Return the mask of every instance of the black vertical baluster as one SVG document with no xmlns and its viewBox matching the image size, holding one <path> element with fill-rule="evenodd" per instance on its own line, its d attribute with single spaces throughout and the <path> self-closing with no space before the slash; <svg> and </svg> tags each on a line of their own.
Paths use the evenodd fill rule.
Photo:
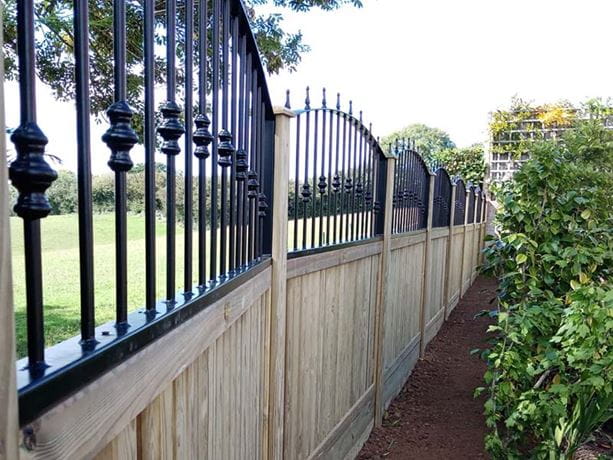
<svg viewBox="0 0 613 460">
<path fill-rule="evenodd" d="M 331 216 L 335 216 L 335 212 L 332 201 L 333 196 L 332 189 L 332 175 L 333 167 L 332 163 L 333 145 L 333 110 L 330 108 L 329 113 L 328 160 L 328 167 L 327 190 L 327 214 L 326 233 L 327 237 L 326 240 L 327 244 L 331 244 L 333 240 L 330 232 L 331 228 L 331 224 L 330 222 Z"/>
<path fill-rule="evenodd" d="M 322 132 L 321 149 L 322 147 L 321 156 L 321 175 L 319 176 L 318 189 L 320 197 L 319 226 L 319 246 L 324 246 L 324 236 L 323 232 L 324 228 L 323 218 L 324 206 L 324 198 L 327 186 L 325 172 L 325 156 L 326 134 L 326 97 L 325 88 L 323 89 L 322 112 Z"/>
<path fill-rule="evenodd" d="M 310 200 L 311 194 L 309 183 L 309 152 L 310 130 L 310 117 L 311 113 L 309 87 L 307 87 L 306 90 L 305 109 L 306 113 L 305 144 L 304 159 L 305 166 L 304 173 L 304 181 L 301 194 L 303 203 L 303 220 L 302 249 L 307 249 L 307 230 L 308 208 L 308 204 Z"/>
<path fill-rule="evenodd" d="M 372 125 L 370 125 L 367 146 L 367 154 L 366 158 L 367 162 L 366 169 L 367 167 L 367 185 L 365 195 L 365 203 L 366 223 L 365 232 L 367 237 L 373 237 L 372 225 L 373 226 L 372 206 L 373 192 L 372 187 L 373 183 L 372 168 L 373 144 L 372 131 Z"/>
<path fill-rule="evenodd" d="M 246 126 L 246 113 L 245 108 L 247 96 L 245 84 L 247 69 L 245 68 L 246 60 L 246 38 L 243 34 L 240 39 L 240 71 L 238 93 L 239 93 L 238 108 L 238 148 L 236 154 L 237 205 L 237 231 L 236 254 L 236 267 L 242 267 L 244 263 L 244 253 L 243 249 L 245 241 L 245 235 L 246 227 L 245 223 L 246 183 L 248 167 L 245 138 Z"/>
<path fill-rule="evenodd" d="M 193 235 L 193 222 L 192 211 L 193 205 L 192 186 L 193 180 L 192 161 L 193 163 L 192 131 L 188 128 L 185 133 L 185 146 L 184 195 L 184 292 L 191 295 L 192 287 L 192 271 Z M 194 0 L 185 0 L 185 74 L 185 110 L 184 114 L 185 118 L 184 122 L 186 127 L 191 127 L 193 120 L 193 34 L 193 14 Z"/>
<path fill-rule="evenodd" d="M 251 73 L 251 107 L 250 150 L 250 169 L 248 175 L 249 220 L 249 260 L 252 261 L 256 259 L 256 235 L 257 231 L 256 227 L 257 219 L 257 210 L 259 183 L 257 169 L 257 154 L 256 156 L 257 146 L 257 89 L 258 85 L 257 78 L 257 73 L 254 69 Z"/>
<path fill-rule="evenodd" d="M 198 114 L 194 121 L 196 128 L 193 137 L 195 145 L 194 154 L 198 159 L 199 174 L 198 187 L 198 283 L 201 288 L 205 288 L 207 281 L 206 273 L 207 257 L 207 240 L 206 183 L 206 161 L 210 155 L 208 147 L 213 140 L 213 135 L 209 132 L 210 120 L 207 115 L 207 72 L 208 38 L 207 32 L 208 16 L 208 1 L 200 1 L 198 8 L 199 12 L 198 23 L 198 56 L 199 72 L 198 95 Z"/>
<path fill-rule="evenodd" d="M 220 245 L 220 276 L 224 278 L 227 274 L 227 256 L 228 242 L 227 238 L 228 230 L 228 190 L 227 169 L 232 166 L 232 157 L 233 153 L 232 138 L 231 134 L 228 130 L 229 101 L 228 100 L 229 93 L 228 89 L 229 57 L 229 0 L 224 0 L 222 14 L 222 25 L 223 29 L 222 42 L 222 113 L 221 130 L 219 133 L 219 140 L 218 151 L 219 159 L 218 164 L 222 167 L 221 174 L 221 204 L 220 208 L 221 216 Z"/>
<path fill-rule="evenodd" d="M 155 313 L 156 297 L 156 235 L 155 222 L 156 216 L 155 179 L 156 172 L 155 163 L 155 105 L 154 96 L 155 74 L 154 40 L 155 16 L 155 7 L 154 0 L 145 0 L 144 7 L 144 94 L 145 101 L 144 114 L 144 139 L 145 161 L 145 231 L 146 297 L 146 311 Z"/>
<path fill-rule="evenodd" d="M 299 182 L 300 147 L 301 117 L 299 113 L 296 118 L 296 141 L 295 164 L 295 175 L 294 194 L 295 192 L 294 201 L 294 236 L 293 234 L 294 245 L 293 243 L 294 250 L 298 250 L 298 222 L 299 208 L 298 210 Z"/>
<path fill-rule="evenodd" d="M 338 240 L 339 217 L 342 215 L 339 209 L 339 202 L 338 204 L 339 193 L 341 186 L 339 171 L 340 129 L 340 93 L 337 93 L 337 102 L 335 116 L 336 120 L 335 151 L 335 174 L 332 185 L 334 196 L 334 206 L 333 210 L 334 220 L 333 230 L 334 236 L 333 242 L 337 244 Z"/>
<path fill-rule="evenodd" d="M 401 142 L 402 159 L 403 157 L 402 166 L 401 186 L 399 192 L 399 200 L 401 211 L 401 217 L 400 232 L 406 232 L 414 229 L 411 225 L 409 216 L 412 209 L 414 209 L 413 203 L 414 191 L 414 185 L 412 181 L 414 170 L 415 172 L 414 156 L 407 150 L 406 139 Z"/>
<path fill-rule="evenodd" d="M 74 4 L 75 54 L 77 127 L 78 177 L 78 197 L 80 284 L 81 316 L 81 342 L 84 349 L 91 349 L 96 342 L 95 338 L 94 283 L 93 258 L 93 229 L 92 206 L 90 131 L 89 117 L 90 113 L 89 92 L 89 57 L 88 34 L 88 5 L 86 0 L 75 0 Z"/>
<path fill-rule="evenodd" d="M 176 0 L 167 0 L 166 7 L 167 34 L 166 47 L 166 78 L 167 100 L 161 109 L 163 121 L 158 130 L 164 141 L 160 150 L 167 156 L 167 192 L 166 196 L 167 216 L 166 241 L 167 249 L 166 274 L 167 278 L 166 289 L 166 297 L 169 308 L 173 306 L 175 301 L 175 277 L 176 213 L 175 194 L 176 190 L 175 163 L 175 157 L 181 152 L 178 140 L 185 131 L 180 120 L 181 110 L 175 100 L 176 80 L 176 71 L 175 67 L 176 57 Z"/>
<path fill-rule="evenodd" d="M 230 209 L 229 254 L 229 269 L 232 274 L 236 268 L 237 224 L 237 179 L 236 150 L 233 149 L 231 156 L 232 162 L 230 170 Z M 232 58 L 231 65 L 231 95 L 230 99 L 231 109 L 231 124 L 230 131 L 234 134 L 236 139 L 238 119 L 237 118 L 237 98 L 238 94 L 237 89 L 238 45 L 238 17 L 232 17 L 231 53 Z"/>
<path fill-rule="evenodd" d="M 138 139 L 130 124 L 132 116 L 132 112 L 126 101 L 126 19 L 125 0 L 113 0 L 114 77 L 114 95 L 115 101 L 107 111 L 111 126 L 101 138 L 111 150 L 111 155 L 108 165 L 115 173 L 115 239 L 116 275 L 116 324 L 119 335 L 124 333 L 129 325 L 127 323 L 127 205 L 126 172 L 132 168 L 133 164 L 129 154 L 130 150 Z"/>
<path fill-rule="evenodd" d="M 258 160 L 260 184 L 258 199 L 258 224 L 259 234 L 258 245 L 259 249 L 258 254 L 258 260 L 261 260 L 261 258 L 264 253 L 265 247 L 264 230 L 265 222 L 268 210 L 267 197 L 265 191 L 264 193 L 266 180 L 271 180 L 270 176 L 266 177 L 266 166 L 264 160 L 264 144 L 265 140 L 264 136 L 265 114 L 265 107 L 262 96 L 262 88 L 261 85 L 258 89 L 259 125 L 259 129 L 258 133 L 260 141 L 258 143 L 259 147 L 258 154 Z"/>
<path fill-rule="evenodd" d="M 393 189 L 392 198 L 393 211 L 392 216 L 392 233 L 399 233 L 398 228 L 398 220 L 399 212 L 397 196 L 398 196 L 399 184 L 400 171 L 401 167 L 400 163 L 401 159 L 398 154 L 398 150 L 393 148 L 393 143 L 389 150 L 394 151 L 396 155 L 396 165 L 394 173 Z"/>
<path fill-rule="evenodd" d="M 250 178 L 249 173 L 249 154 L 246 152 L 250 151 L 250 135 L 251 129 L 250 112 L 251 90 L 251 66 L 252 60 L 250 52 L 246 57 L 246 63 L 244 72 L 245 76 L 244 101 L 244 120 L 243 143 L 243 149 L 245 153 L 245 159 L 247 163 L 247 167 L 246 178 L 243 182 L 243 197 L 244 201 L 243 206 L 243 235 L 241 251 L 241 257 L 243 264 L 247 264 L 249 260 L 248 249 L 249 233 L 251 229 L 250 224 L 250 216 L 249 211 L 251 202 L 248 195 L 249 187 L 248 182 Z M 246 38 L 243 38 L 244 48 L 246 54 Z"/>
<path fill-rule="evenodd" d="M 362 175 L 363 175 L 363 155 L 365 132 L 364 134 L 363 116 L 363 112 L 360 110 L 359 123 L 359 146 L 358 167 L 358 171 L 356 187 L 357 208 L 356 217 L 356 239 L 360 239 L 364 236 L 361 233 L 363 213 L 362 215 L 364 183 Z"/>
<path fill-rule="evenodd" d="M 345 202 L 345 190 L 347 183 L 346 153 L 347 149 L 347 115 L 343 113 L 343 131 L 342 164 L 342 186 L 340 192 L 340 205 L 341 209 L 340 232 L 339 241 L 346 241 L 346 231 L 345 229 L 348 224 L 348 217 L 345 216 L 346 209 Z"/>
<path fill-rule="evenodd" d="M 359 124 L 357 119 L 353 117 L 352 122 L 354 126 L 353 138 L 354 136 L 353 147 L 353 154 L 352 183 L 353 185 L 351 197 L 351 227 L 350 240 L 355 241 L 357 233 L 357 211 L 356 200 L 357 178 L 356 172 L 357 172 L 359 158 L 358 156 L 359 152 L 358 141 Z"/>
<path fill-rule="evenodd" d="M 9 166 L 9 178 L 20 194 L 13 211 L 24 220 L 24 240 L 26 283 L 28 366 L 30 373 L 33 377 L 39 376 L 46 366 L 44 362 L 43 286 L 42 275 L 40 220 L 49 214 L 51 207 L 44 193 L 57 177 L 57 173 L 44 160 L 44 148 L 48 141 L 36 122 L 35 65 L 35 50 L 34 9 L 32 0 L 17 1 L 17 23 L 19 32 L 17 36 L 17 46 L 19 69 L 20 124 L 10 137 L 15 146 L 18 157 Z"/>
<path fill-rule="evenodd" d="M 417 229 L 418 211 L 418 192 L 419 188 L 418 183 L 419 178 L 418 169 L 417 158 L 412 150 L 407 150 L 407 196 L 406 213 L 407 217 L 405 218 L 404 231 L 412 231 Z"/>
<path fill-rule="evenodd" d="M 220 11 L 220 0 L 213 0 L 212 23 L 213 23 L 212 40 L 212 97 L 212 135 L 213 135 L 212 148 L 211 198 L 210 203 L 211 208 L 210 253 L 210 280 L 214 283 L 217 277 L 217 255 L 218 249 L 217 245 L 218 227 L 217 217 L 218 195 L 218 146 L 217 135 L 219 132 L 219 41 L 220 25 L 219 21 Z"/>
<path fill-rule="evenodd" d="M 316 245 L 316 232 L 317 210 L 317 194 L 318 178 L 317 174 L 318 156 L 318 147 L 319 121 L 318 123 L 319 115 L 319 109 L 314 109 L 314 128 L 313 151 L 313 173 L 312 182 L 313 190 L 311 226 L 311 234 L 312 242 L 311 247 L 316 247 L 321 244 L 320 240 Z"/>
<path fill-rule="evenodd" d="M 344 186 L 345 188 L 347 214 L 346 218 L 345 237 L 345 241 L 351 241 L 351 230 L 353 210 L 352 208 L 351 195 L 353 188 L 352 161 L 353 152 L 352 151 L 352 128 L 354 123 L 352 113 L 352 101 L 350 101 L 349 115 L 348 120 L 348 137 L 347 168 L 344 173 L 346 177 Z"/>
</svg>

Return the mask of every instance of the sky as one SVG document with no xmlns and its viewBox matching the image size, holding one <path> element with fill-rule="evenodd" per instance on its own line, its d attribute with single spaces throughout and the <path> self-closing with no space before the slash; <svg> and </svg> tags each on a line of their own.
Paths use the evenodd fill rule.
<svg viewBox="0 0 613 460">
<path fill-rule="evenodd" d="M 285 19 L 283 26 L 287 31 L 302 31 L 305 43 L 312 47 L 294 73 L 283 72 L 268 79 L 268 86 L 275 106 L 285 102 L 285 90 L 290 88 L 293 108 L 300 108 L 304 103 L 304 87 L 311 85 L 313 103 L 321 101 L 321 87 L 326 86 L 330 100 L 340 91 L 345 110 L 349 99 L 354 100 L 354 111 L 363 110 L 366 124 L 372 122 L 374 135 L 383 136 L 412 123 L 422 123 L 445 130 L 457 145 L 462 146 L 485 140 L 489 112 L 507 106 L 514 95 L 539 103 L 552 102 L 562 99 L 578 102 L 590 97 L 613 97 L 613 62 L 611 58 L 613 15 L 613 2 L 608 0 L 364 0 L 364 8 L 345 7 L 333 12 L 292 13 L 281 9 Z M 50 140 L 47 152 L 63 158 L 63 168 L 76 169 L 75 117 L 73 104 L 56 102 L 43 85 L 38 88 L 39 124 Z M 107 125 L 92 125 L 92 161 L 94 174 L 107 172 L 108 148 L 99 140 Z M 18 101 L 15 83 L 6 83 L 7 126 L 15 126 L 18 121 Z M 137 146 L 131 151 L 134 162 L 142 161 L 143 149 Z"/>
</svg>

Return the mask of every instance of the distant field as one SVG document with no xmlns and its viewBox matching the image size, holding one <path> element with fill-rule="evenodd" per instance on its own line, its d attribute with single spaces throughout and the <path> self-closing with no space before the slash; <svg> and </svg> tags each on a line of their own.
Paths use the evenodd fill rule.
<svg viewBox="0 0 613 460">
<path fill-rule="evenodd" d="M 42 249 L 44 294 L 45 342 L 49 346 L 79 334 L 79 271 L 78 218 L 76 214 L 50 216 L 42 220 Z M 112 321 L 115 315 L 115 297 L 114 214 L 109 214 L 94 215 L 94 264 L 95 286 L 95 312 L 97 325 Z M 128 303 L 130 311 L 140 308 L 145 304 L 145 216 L 128 215 Z M 15 310 L 17 339 L 17 354 L 20 358 L 26 355 L 25 275 L 24 266 L 22 220 L 16 217 L 11 217 L 11 228 Z M 158 220 L 156 226 L 157 298 L 162 299 L 165 295 L 166 262 L 165 221 Z M 183 227 L 179 225 L 177 229 L 176 265 L 177 291 L 182 288 L 184 264 L 183 251 L 184 246 Z M 193 279 L 195 285 L 197 278 L 197 233 L 194 233 Z M 293 221 L 289 222 L 288 243 L 293 247 Z M 298 220 L 298 232 L 299 246 L 302 242 L 302 220 Z M 310 244 L 311 219 L 307 223 Z M 316 220 L 316 236 L 319 231 L 319 222 Z"/>
</svg>

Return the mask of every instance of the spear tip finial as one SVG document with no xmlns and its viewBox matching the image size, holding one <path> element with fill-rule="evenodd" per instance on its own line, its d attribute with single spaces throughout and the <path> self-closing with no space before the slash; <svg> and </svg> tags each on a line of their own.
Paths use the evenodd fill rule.
<svg viewBox="0 0 613 460">
<path fill-rule="evenodd" d="M 341 107 L 340 98 L 341 96 L 339 91 L 337 94 L 337 100 L 336 109 L 340 111 Z"/>
<path fill-rule="evenodd" d="M 288 88 L 286 91 L 286 97 L 285 108 L 290 109 L 291 109 L 290 98 L 290 91 Z"/>
<path fill-rule="evenodd" d="M 322 97 L 322 108 L 327 108 L 326 92 L 326 88 L 324 87 L 322 91 L 323 96 Z"/>
<path fill-rule="evenodd" d="M 310 88 L 308 85 L 306 88 L 305 108 L 307 110 L 311 109 L 310 104 Z"/>
</svg>

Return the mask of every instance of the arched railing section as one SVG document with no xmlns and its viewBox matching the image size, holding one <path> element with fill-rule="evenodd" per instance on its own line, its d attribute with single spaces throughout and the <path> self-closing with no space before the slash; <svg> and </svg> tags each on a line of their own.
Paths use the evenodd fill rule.
<svg viewBox="0 0 613 460">
<path fill-rule="evenodd" d="M 21 425 L 30 422 L 41 412 L 201 310 L 224 290 L 232 289 L 259 271 L 271 250 L 271 211 L 274 118 L 264 73 L 256 44 L 241 0 L 184 1 L 177 15 L 177 0 L 165 0 L 165 12 L 154 11 L 160 3 L 148 0 L 130 6 L 143 9 L 143 132 L 145 159 L 146 304 L 142 312 L 129 313 L 139 305 L 128 305 L 127 196 L 128 171 L 134 166 L 129 152 L 139 139 L 132 124 L 135 113 L 127 101 L 126 25 L 126 2 L 113 0 L 114 101 L 108 109 L 109 128 L 102 139 L 90 139 L 89 36 L 88 1 L 76 0 L 73 12 L 76 101 L 79 216 L 80 269 L 80 336 L 45 350 L 43 265 L 40 220 L 51 211 L 45 192 L 57 176 L 45 159 L 46 137 L 36 123 L 35 13 L 33 0 L 17 1 L 17 31 L 21 121 L 11 138 L 18 154 L 10 166 L 10 179 L 20 194 L 14 210 L 24 221 L 26 272 L 28 357 L 17 364 Z M 115 176 L 116 268 L 116 322 L 96 328 L 91 172 L 91 149 L 100 150 L 103 142 L 109 150 L 108 166 Z M 156 278 L 156 239 L 155 152 L 158 138 L 166 163 L 166 279 Z M 156 67 L 160 65 L 153 51 L 160 34 L 165 37 L 165 101 L 155 100 Z M 183 270 L 177 274 L 177 200 L 185 204 Z M 185 195 L 177 196 L 177 160 L 184 160 Z M 166 285 L 163 299 L 156 299 L 158 282 Z M 365 191 L 359 209 L 371 209 Z M 197 273 L 192 273 L 194 246 L 197 246 Z M 365 150 L 374 149 L 372 140 L 364 133 Z M 192 180 L 198 181 L 197 200 L 192 193 Z M 160 124 L 156 122 L 156 109 L 161 101 Z M 371 177 L 360 185 L 372 188 L 374 181 Z M 160 13 L 166 20 L 161 31 Z M 183 79 L 178 79 L 177 69 L 182 69 Z M 196 161 L 196 180 L 191 165 Z M 198 225 L 195 239 L 192 226 Z M 66 133 L 46 133 L 63 137 Z"/>
<path fill-rule="evenodd" d="M 394 183 L 393 204 L 392 233 L 396 234 L 425 229 L 427 225 L 427 219 L 430 171 L 428 167 L 421 156 L 415 149 L 414 143 L 407 139 L 397 142 L 392 148 L 397 159 L 396 163 Z"/>
<path fill-rule="evenodd" d="M 467 216 L 467 223 L 471 224 L 475 222 L 475 217 L 474 213 L 475 209 L 477 193 L 477 187 L 471 184 L 469 187 L 468 203 Z"/>
<path fill-rule="evenodd" d="M 452 186 L 451 179 L 447 171 L 443 168 L 438 168 L 436 171 L 433 202 L 433 210 L 432 223 L 433 227 L 445 227 L 450 225 L 451 210 L 452 202 L 451 204 Z"/>
<path fill-rule="evenodd" d="M 461 179 L 456 179 L 456 189 L 455 204 L 454 225 L 464 225 L 466 200 L 466 187 L 464 181 Z"/>
<path fill-rule="evenodd" d="M 322 93 L 321 107 L 317 108 L 312 107 L 310 91 L 307 87 L 304 109 L 295 111 L 292 133 L 294 154 L 290 160 L 289 209 L 289 246 L 294 255 L 314 249 L 365 240 L 382 233 L 383 219 L 382 206 L 385 190 L 385 156 L 377 140 L 372 133 L 372 127 L 364 124 L 362 111 L 355 117 L 351 100 L 347 113 L 341 109 L 341 99 L 338 93 L 334 106 L 328 103 L 325 88 Z M 290 109 L 289 92 L 286 107 Z"/>
</svg>

